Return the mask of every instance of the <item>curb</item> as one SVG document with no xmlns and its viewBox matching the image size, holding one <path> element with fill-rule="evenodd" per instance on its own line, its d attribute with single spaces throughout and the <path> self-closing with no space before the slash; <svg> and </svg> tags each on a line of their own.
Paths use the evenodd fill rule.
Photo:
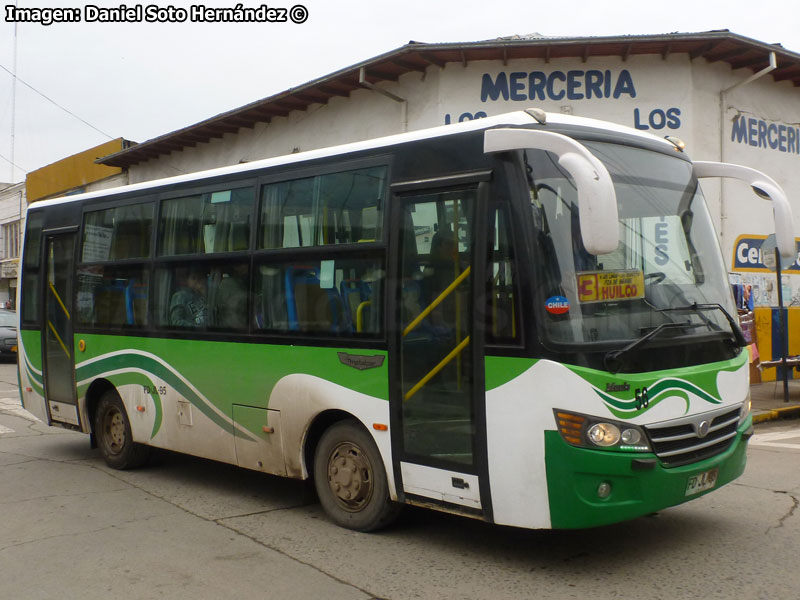
<svg viewBox="0 0 800 600">
<path fill-rule="evenodd" d="M 774 409 L 761 412 L 752 415 L 753 422 L 754 424 L 772 420 L 776 420 L 786 418 L 800 417 L 800 406 L 789 407 Z"/>
</svg>

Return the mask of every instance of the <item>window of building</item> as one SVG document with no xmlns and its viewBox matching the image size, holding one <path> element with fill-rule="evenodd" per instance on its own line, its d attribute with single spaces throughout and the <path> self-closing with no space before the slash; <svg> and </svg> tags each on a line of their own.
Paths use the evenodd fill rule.
<svg viewBox="0 0 800 600">
<path fill-rule="evenodd" d="M 6 224 L 2 225 L 2 234 L 4 242 L 4 258 L 19 258 L 20 240 L 20 221 Z"/>
<path fill-rule="evenodd" d="M 267 185 L 263 188 L 258 240 L 258 247 L 262 249 L 289 248 L 377 241 L 381 239 L 387 166 L 379 166 L 311 177 Z"/>
<path fill-rule="evenodd" d="M 250 187 L 239 188 L 198 194 L 162 201 L 159 232 L 159 256 L 218 253 L 247 250 L 249 246 L 254 195 L 254 190 Z"/>
</svg>

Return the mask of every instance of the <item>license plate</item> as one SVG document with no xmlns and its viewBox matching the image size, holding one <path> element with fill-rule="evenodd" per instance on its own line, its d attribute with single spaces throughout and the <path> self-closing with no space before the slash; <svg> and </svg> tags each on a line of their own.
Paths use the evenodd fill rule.
<svg viewBox="0 0 800 600">
<path fill-rule="evenodd" d="M 718 469 L 717 468 L 702 472 L 689 478 L 686 487 L 685 496 L 688 496 L 712 489 L 716 483 L 718 475 Z"/>
</svg>

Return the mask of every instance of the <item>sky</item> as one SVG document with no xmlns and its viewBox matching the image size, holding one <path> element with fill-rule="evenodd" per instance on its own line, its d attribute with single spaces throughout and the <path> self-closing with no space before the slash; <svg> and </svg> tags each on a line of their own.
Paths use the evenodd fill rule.
<svg viewBox="0 0 800 600">
<path fill-rule="evenodd" d="M 682 0 L 660 3 L 637 0 L 573 0 L 569 2 L 545 2 L 541 0 L 277 0 L 268 7 L 291 9 L 302 5 L 290 14 L 307 16 L 302 23 L 221 23 L 132 21 L 124 23 L 86 22 L 87 7 L 136 7 L 135 1 L 16 0 L 20 8 L 74 8 L 81 18 L 79 23 L 10 23 L 5 7 L 15 0 L 2 1 L 0 19 L 0 182 L 22 181 L 26 173 L 119 136 L 139 143 L 285 90 L 407 44 L 411 40 L 430 43 L 474 41 L 534 33 L 550 36 L 594 36 L 699 32 L 723 29 L 800 53 L 800 14 L 785 0 L 740 1 Z M 184 8 L 201 3 L 205 7 L 235 7 L 238 0 L 144 0 L 142 11 L 167 13 L 169 7 Z M 259 8 L 264 0 L 240 0 L 243 7 Z"/>
</svg>

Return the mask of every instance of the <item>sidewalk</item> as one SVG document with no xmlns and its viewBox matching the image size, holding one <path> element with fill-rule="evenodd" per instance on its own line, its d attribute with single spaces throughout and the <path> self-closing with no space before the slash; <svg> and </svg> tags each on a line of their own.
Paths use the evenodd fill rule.
<svg viewBox="0 0 800 600">
<path fill-rule="evenodd" d="M 789 402 L 784 402 L 783 382 L 779 381 L 758 383 L 751 385 L 751 391 L 753 422 L 755 423 L 792 417 L 800 417 L 800 380 L 789 380 L 788 384 L 789 390 Z"/>
</svg>

